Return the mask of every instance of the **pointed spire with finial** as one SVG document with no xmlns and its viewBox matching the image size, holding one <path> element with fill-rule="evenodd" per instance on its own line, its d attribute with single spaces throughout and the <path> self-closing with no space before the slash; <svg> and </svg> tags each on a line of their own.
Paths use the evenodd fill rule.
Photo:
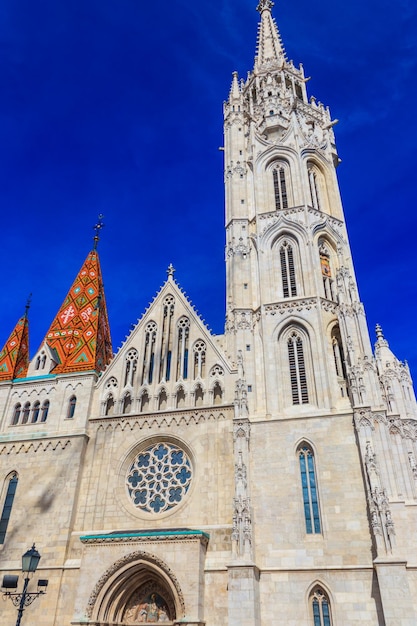
<svg viewBox="0 0 417 626">
<path fill-rule="evenodd" d="M 58 363 L 52 373 L 69 373 L 94 370 L 99 371 L 103 370 L 113 356 L 112 350 L 109 325 L 98 253 L 96 249 L 99 237 L 99 232 L 103 226 L 100 215 L 94 239 L 94 248 L 89 254 L 77 275 L 44 340 L 56 355 Z"/>
<path fill-rule="evenodd" d="M 233 76 L 232 81 L 230 92 L 230 100 L 240 100 L 241 94 L 239 86 L 238 77 L 238 72 L 234 71 L 232 75 Z"/>
<path fill-rule="evenodd" d="M 255 71 L 263 69 L 263 67 L 268 66 L 282 67 L 286 60 L 286 55 L 275 19 L 272 17 L 271 10 L 274 5 L 273 0 L 260 0 L 257 10 L 261 15 L 261 20 L 258 28 L 257 49 L 255 60 Z"/>
<path fill-rule="evenodd" d="M 20 318 L 2 350 L 0 353 L 0 381 L 13 380 L 13 379 L 24 378 L 27 374 L 29 363 L 29 331 L 28 312 L 30 307 L 31 297 L 31 293 L 25 307 L 25 314 Z"/>
</svg>

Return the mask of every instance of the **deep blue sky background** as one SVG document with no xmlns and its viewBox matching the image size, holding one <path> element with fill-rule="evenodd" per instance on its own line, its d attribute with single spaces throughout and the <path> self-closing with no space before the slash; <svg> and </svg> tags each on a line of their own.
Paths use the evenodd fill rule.
<svg viewBox="0 0 417 626">
<path fill-rule="evenodd" d="M 2 284 L 0 314 L 0 342 L 2 346 L 32 291 L 31 324 L 31 353 L 36 350 L 92 244 L 93 229 L 98 213 L 105 214 L 105 225 L 99 247 L 114 346 L 118 346 L 165 278 L 170 261 L 177 269 L 176 277 L 214 332 L 223 333 L 225 292 L 223 210 L 222 115 L 222 101 L 227 97 L 233 69 L 243 76 L 253 67 L 257 24 L 256 0 L 173 1 L 105 0 L 2 0 L 0 4 L 0 183 Z M 372 335 L 375 322 L 380 322 L 398 358 L 407 358 L 417 378 L 416 279 L 417 182 L 416 143 L 417 6 L 414 0 L 319 0 L 280 0 L 274 10 L 289 58 L 305 64 L 309 93 L 331 107 L 333 117 L 341 120 L 335 130 L 342 163 L 338 172 L 361 294 Z"/>
</svg>

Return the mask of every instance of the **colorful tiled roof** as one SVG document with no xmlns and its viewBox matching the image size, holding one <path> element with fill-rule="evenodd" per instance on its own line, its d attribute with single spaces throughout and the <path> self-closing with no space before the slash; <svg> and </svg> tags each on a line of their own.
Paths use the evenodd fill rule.
<svg viewBox="0 0 417 626">
<path fill-rule="evenodd" d="M 15 327 L 8 340 L 0 353 L 0 381 L 10 380 L 17 378 L 24 378 L 27 373 L 29 362 L 29 330 L 27 314 L 20 318 Z"/>
<path fill-rule="evenodd" d="M 102 371 L 112 358 L 112 350 L 109 326 L 99 259 L 97 251 L 93 250 L 88 255 L 49 330 L 45 338 L 46 343 L 56 353 L 58 360 L 58 365 L 54 368 L 53 373 L 67 373 L 91 370 Z"/>
</svg>

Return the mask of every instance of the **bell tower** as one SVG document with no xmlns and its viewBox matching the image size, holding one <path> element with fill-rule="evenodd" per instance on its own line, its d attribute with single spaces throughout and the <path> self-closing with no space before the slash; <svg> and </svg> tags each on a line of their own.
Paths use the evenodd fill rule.
<svg viewBox="0 0 417 626">
<path fill-rule="evenodd" d="M 353 562 L 370 586 L 372 578 L 378 582 L 378 592 L 373 597 L 364 597 L 372 624 L 382 612 L 388 625 L 398 611 L 390 585 L 394 576 L 397 588 L 405 589 L 401 609 L 404 624 L 413 624 L 414 613 L 407 575 L 407 529 L 416 521 L 404 502 L 415 501 L 417 408 L 408 366 L 393 355 L 379 325 L 374 355 L 357 286 L 336 173 L 339 162 L 333 130 L 335 123 L 328 108 L 307 93 L 305 71 L 288 59 L 272 13 L 273 0 L 260 0 L 257 9 L 260 15 L 254 68 L 243 81 L 234 71 L 229 96 L 224 105 L 227 309 L 225 334 L 228 352 L 237 358 L 240 373 L 235 395 L 235 490 L 233 528 L 236 552 L 229 568 L 229 626 L 276 623 L 268 608 L 270 597 L 292 598 L 291 620 L 307 623 L 301 599 L 306 597 L 313 624 L 334 624 L 330 615 L 342 610 L 346 581 L 354 582 Z M 340 568 L 332 583 L 334 600 L 325 582 L 332 576 L 326 566 L 337 563 Z M 250 619 L 246 602 L 248 593 L 251 599 Z"/>
<path fill-rule="evenodd" d="M 336 175 L 338 160 L 333 129 L 338 120 L 332 120 L 329 109 L 312 96 L 308 99 L 304 69 L 288 60 L 277 25 L 271 13 L 272 0 L 261 0 L 257 8 L 260 18 L 254 67 L 245 81 L 234 72 L 229 98 L 224 106 L 226 213 L 227 314 L 226 329 L 230 353 L 244 353 L 251 411 L 260 417 L 266 415 L 274 417 L 311 412 L 344 409 L 354 403 L 383 403 L 378 392 L 354 392 L 348 382 L 360 360 L 370 360 L 372 353 L 363 307 L 359 299 Z"/>
</svg>

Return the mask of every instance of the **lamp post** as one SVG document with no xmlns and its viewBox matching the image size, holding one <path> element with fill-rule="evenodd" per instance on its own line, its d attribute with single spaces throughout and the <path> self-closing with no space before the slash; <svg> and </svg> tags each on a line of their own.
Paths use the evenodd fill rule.
<svg viewBox="0 0 417 626">
<path fill-rule="evenodd" d="M 33 544 L 32 548 L 26 551 L 22 558 L 22 572 L 24 576 L 24 582 L 23 589 L 21 593 L 9 591 L 11 589 L 17 589 L 18 583 L 18 576 L 14 575 L 5 575 L 2 582 L 3 594 L 5 598 L 9 597 L 13 603 L 18 609 L 18 614 L 16 626 L 20 626 L 24 609 L 31 604 L 38 596 L 46 593 L 46 588 L 49 580 L 43 579 L 38 579 L 38 590 L 35 592 L 28 592 L 27 590 L 31 574 L 35 572 L 39 563 L 41 556 Z"/>
</svg>

